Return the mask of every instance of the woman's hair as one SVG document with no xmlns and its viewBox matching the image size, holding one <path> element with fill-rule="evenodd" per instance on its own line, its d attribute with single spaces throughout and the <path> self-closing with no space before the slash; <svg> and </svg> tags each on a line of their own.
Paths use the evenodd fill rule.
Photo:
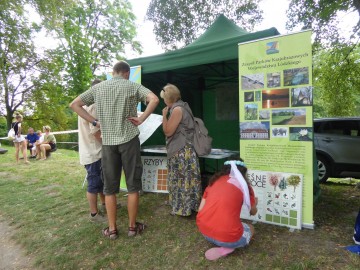
<svg viewBox="0 0 360 270">
<path fill-rule="evenodd" d="M 50 126 L 46 125 L 47 126 L 43 126 L 43 129 L 50 131 L 51 130 Z"/>
<path fill-rule="evenodd" d="M 177 101 L 181 99 L 181 94 L 179 88 L 172 84 L 168 84 L 164 86 L 163 89 L 160 94 L 160 97 L 164 99 L 166 98 L 169 102 L 175 103 Z"/>
<path fill-rule="evenodd" d="M 214 184 L 220 177 L 225 175 L 229 175 L 231 170 L 231 165 L 223 165 L 222 169 L 218 172 L 217 172 L 209 179 L 208 184 L 210 186 Z M 241 173 L 248 185 L 249 187 L 250 185 L 250 184 L 247 178 L 247 167 L 239 165 L 237 165 L 237 167 L 240 173 Z M 239 158 L 231 160 L 238 160 L 243 162 L 243 159 Z"/>
<path fill-rule="evenodd" d="M 20 120 L 18 119 L 23 119 L 23 117 L 20 113 L 16 113 L 15 115 L 15 119 Z"/>
</svg>

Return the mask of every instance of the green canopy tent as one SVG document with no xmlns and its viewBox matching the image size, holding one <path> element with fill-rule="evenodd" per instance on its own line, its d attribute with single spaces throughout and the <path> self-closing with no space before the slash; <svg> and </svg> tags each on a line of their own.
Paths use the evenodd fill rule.
<svg viewBox="0 0 360 270">
<path fill-rule="evenodd" d="M 142 84 L 158 94 L 166 83 L 173 83 L 179 87 L 184 101 L 188 102 L 195 115 L 203 119 L 213 139 L 213 147 L 234 150 L 239 150 L 238 89 L 238 43 L 279 35 L 277 29 L 273 28 L 253 33 L 248 33 L 221 14 L 215 21 L 197 40 L 183 48 L 157 55 L 129 60 L 127 62 L 132 66 L 142 65 Z M 147 141 L 145 145 L 164 144 L 164 135 L 160 129 Z M 157 109 L 156 113 L 161 114 L 161 110 L 165 106 L 163 102 Z"/>
</svg>

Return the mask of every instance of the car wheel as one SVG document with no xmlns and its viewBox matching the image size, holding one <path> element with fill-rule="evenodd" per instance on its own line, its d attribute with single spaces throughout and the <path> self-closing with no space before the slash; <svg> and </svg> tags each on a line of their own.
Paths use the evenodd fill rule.
<svg viewBox="0 0 360 270">
<path fill-rule="evenodd" d="M 329 176 L 329 172 L 330 168 L 329 163 L 326 159 L 320 156 L 318 157 L 317 158 L 318 170 L 318 174 L 319 180 L 321 183 L 325 183 L 327 180 Z"/>
</svg>

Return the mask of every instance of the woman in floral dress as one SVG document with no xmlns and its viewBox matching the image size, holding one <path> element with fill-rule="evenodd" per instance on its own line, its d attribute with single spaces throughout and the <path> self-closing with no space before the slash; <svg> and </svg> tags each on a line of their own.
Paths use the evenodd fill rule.
<svg viewBox="0 0 360 270">
<path fill-rule="evenodd" d="M 166 143 L 168 162 L 168 180 L 169 202 L 172 208 L 171 215 L 190 216 L 193 211 L 197 212 L 201 201 L 201 179 L 199 161 L 193 146 L 194 128 L 194 122 L 190 113 L 191 110 L 187 103 L 181 100 L 180 90 L 175 85 L 167 84 L 160 93 L 161 98 L 163 98 L 166 106 L 163 110 L 163 128 L 166 138 Z"/>
</svg>

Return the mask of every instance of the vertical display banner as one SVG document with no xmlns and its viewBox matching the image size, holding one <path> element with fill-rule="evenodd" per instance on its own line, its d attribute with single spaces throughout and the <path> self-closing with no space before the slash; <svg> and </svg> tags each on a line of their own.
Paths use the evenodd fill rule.
<svg viewBox="0 0 360 270">
<path fill-rule="evenodd" d="M 244 160 L 249 170 L 248 177 L 258 199 L 258 212 L 256 216 L 251 216 L 243 211 L 240 217 L 252 220 L 300 229 L 301 227 L 314 228 L 313 215 L 313 106 L 311 31 L 304 31 L 296 33 L 268 38 L 239 44 L 239 95 L 240 155 Z"/>
</svg>

